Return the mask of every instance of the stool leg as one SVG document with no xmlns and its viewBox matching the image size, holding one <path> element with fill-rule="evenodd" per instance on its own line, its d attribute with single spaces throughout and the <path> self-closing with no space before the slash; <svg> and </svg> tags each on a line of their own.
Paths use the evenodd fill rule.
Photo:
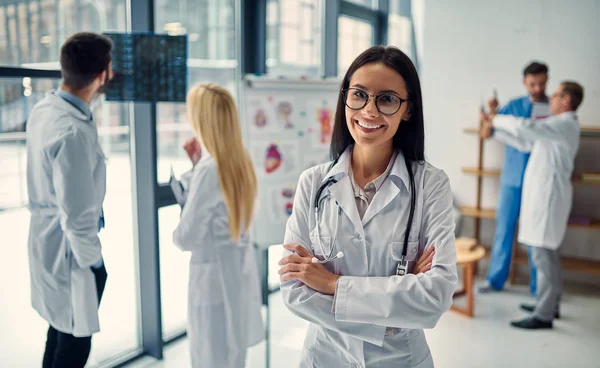
<svg viewBox="0 0 600 368">
<path fill-rule="evenodd" d="M 473 281 L 475 262 L 471 263 L 464 264 L 464 281 L 467 301 L 467 315 L 472 318 L 474 309 L 473 302 Z"/>
</svg>

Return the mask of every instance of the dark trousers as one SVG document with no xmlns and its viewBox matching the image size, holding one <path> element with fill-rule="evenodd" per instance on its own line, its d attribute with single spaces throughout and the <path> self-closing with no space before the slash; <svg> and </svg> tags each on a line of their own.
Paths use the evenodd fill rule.
<svg viewBox="0 0 600 368">
<path fill-rule="evenodd" d="M 50 325 L 47 335 L 46 347 L 43 359 L 43 368 L 83 368 L 88 360 L 91 349 L 91 336 L 83 337 L 76 337 L 72 335 L 58 331 Z M 107 279 L 107 273 L 104 264 L 100 269 L 92 269 L 95 276 L 96 286 L 99 302 L 101 299 Z"/>
</svg>

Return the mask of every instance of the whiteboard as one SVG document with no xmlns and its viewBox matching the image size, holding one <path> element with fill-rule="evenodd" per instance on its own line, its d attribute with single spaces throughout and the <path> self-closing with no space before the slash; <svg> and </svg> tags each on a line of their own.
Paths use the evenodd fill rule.
<svg viewBox="0 0 600 368">
<path fill-rule="evenodd" d="M 283 243 L 286 222 L 292 211 L 295 190 L 300 174 L 310 167 L 329 161 L 329 146 L 341 81 L 337 79 L 281 79 L 248 75 L 244 79 L 241 106 L 242 131 L 246 146 L 254 162 L 258 185 L 258 191 L 254 217 L 250 233 L 253 242 L 262 247 Z"/>
</svg>

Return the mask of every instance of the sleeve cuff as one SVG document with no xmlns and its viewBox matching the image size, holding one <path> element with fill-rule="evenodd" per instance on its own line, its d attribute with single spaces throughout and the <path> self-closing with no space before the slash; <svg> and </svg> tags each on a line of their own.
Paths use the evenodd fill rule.
<svg viewBox="0 0 600 368">
<path fill-rule="evenodd" d="M 98 269 L 100 268 L 104 265 L 103 260 L 101 257 L 100 261 L 90 267 L 94 269 Z"/>
<path fill-rule="evenodd" d="M 343 276 L 338 279 L 336 284 L 336 288 L 335 295 L 332 308 L 335 315 L 335 319 L 338 321 L 345 321 L 347 316 L 348 294 L 349 283 L 349 279 Z"/>
<path fill-rule="evenodd" d="M 332 310 L 335 315 L 335 320 L 339 322 L 347 322 L 347 307 L 348 305 L 349 291 L 351 284 L 350 282 L 351 278 L 342 276 L 338 280 L 336 284 L 336 289 L 333 302 Z M 377 346 L 383 346 L 383 342 L 385 337 L 387 328 L 385 326 L 375 325 L 371 325 L 365 322 L 365 328 L 369 328 L 370 334 L 369 342 Z"/>
</svg>

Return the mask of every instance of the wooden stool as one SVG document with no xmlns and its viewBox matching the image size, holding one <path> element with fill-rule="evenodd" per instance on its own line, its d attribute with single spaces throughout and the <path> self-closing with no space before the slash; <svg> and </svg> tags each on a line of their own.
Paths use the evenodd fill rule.
<svg viewBox="0 0 600 368">
<path fill-rule="evenodd" d="M 461 265 L 463 270 L 463 289 L 454 293 L 454 297 L 466 295 L 466 309 L 458 307 L 454 305 L 450 308 L 452 310 L 469 317 L 473 316 L 474 305 L 473 294 L 473 282 L 475 270 L 478 261 L 482 259 L 485 255 L 485 249 L 480 245 L 478 245 L 475 239 L 467 238 L 458 238 L 455 243 L 457 254 L 457 265 Z"/>
</svg>

